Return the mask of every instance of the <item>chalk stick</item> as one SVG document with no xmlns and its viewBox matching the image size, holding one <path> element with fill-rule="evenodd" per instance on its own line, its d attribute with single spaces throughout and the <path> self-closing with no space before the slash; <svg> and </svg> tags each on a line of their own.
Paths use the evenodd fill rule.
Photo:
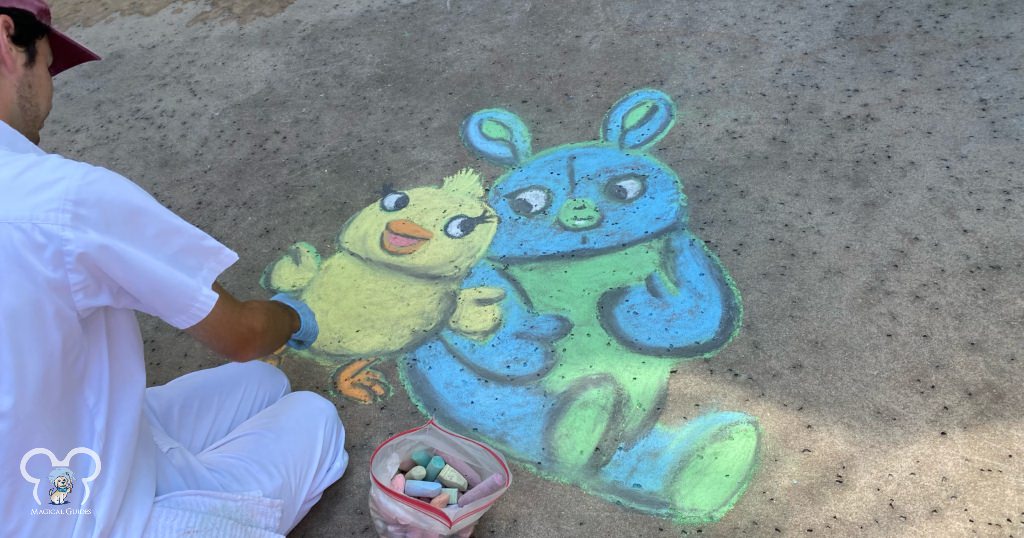
<svg viewBox="0 0 1024 538">
<path fill-rule="evenodd" d="M 410 469 L 405 475 L 406 480 L 422 480 L 426 477 L 427 473 L 426 469 L 422 466 L 417 466 Z"/>
<path fill-rule="evenodd" d="M 468 487 L 467 481 L 463 475 L 449 465 L 445 465 L 436 477 L 441 484 L 448 488 L 455 488 L 461 491 L 466 491 Z"/>
<path fill-rule="evenodd" d="M 400 463 L 398 467 L 399 471 L 406 472 L 416 466 L 416 463 L 410 458 L 404 458 Z"/>
<path fill-rule="evenodd" d="M 417 465 L 425 467 L 429 464 L 430 461 L 433 456 L 429 451 L 421 449 L 416 451 L 412 453 L 411 458 Z"/>
<path fill-rule="evenodd" d="M 458 506 L 463 507 L 477 500 L 485 497 L 500 490 L 505 484 L 505 476 L 501 473 L 495 473 L 463 494 L 458 500 Z"/>
<path fill-rule="evenodd" d="M 442 494 L 448 494 L 449 498 L 448 504 L 450 505 L 457 504 L 459 494 L 459 490 L 455 488 L 442 488 Z"/>
<path fill-rule="evenodd" d="M 406 480 L 405 475 L 398 473 L 391 479 L 390 486 L 392 490 L 404 493 Z"/>
<path fill-rule="evenodd" d="M 430 504 L 437 508 L 443 508 L 449 504 L 450 496 L 442 491 L 442 493 L 430 500 Z"/>
<path fill-rule="evenodd" d="M 442 451 L 438 451 L 438 455 L 442 457 L 446 462 L 450 466 L 461 474 L 467 481 L 469 487 L 479 484 L 482 480 L 479 474 L 463 460 Z"/>
<path fill-rule="evenodd" d="M 434 456 L 430 461 L 426 467 L 426 481 L 436 481 L 438 474 L 446 465 L 444 459 L 438 456 Z"/>
<path fill-rule="evenodd" d="M 440 494 L 442 489 L 441 484 L 434 482 L 430 482 L 418 480 L 407 480 L 405 486 L 405 494 L 412 497 L 424 497 L 432 499 Z"/>
</svg>

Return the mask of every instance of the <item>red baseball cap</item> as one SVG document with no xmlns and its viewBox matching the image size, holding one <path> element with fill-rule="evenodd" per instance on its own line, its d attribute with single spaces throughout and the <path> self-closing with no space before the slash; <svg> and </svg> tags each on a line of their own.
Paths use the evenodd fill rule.
<svg viewBox="0 0 1024 538">
<path fill-rule="evenodd" d="M 6 7 L 23 10 L 31 14 L 50 29 L 49 41 L 53 54 L 53 61 L 50 67 L 50 76 L 55 76 L 61 72 L 77 65 L 91 61 L 100 60 L 99 56 L 67 36 L 52 26 L 50 7 L 42 0 L 0 0 L 0 8 Z"/>
</svg>

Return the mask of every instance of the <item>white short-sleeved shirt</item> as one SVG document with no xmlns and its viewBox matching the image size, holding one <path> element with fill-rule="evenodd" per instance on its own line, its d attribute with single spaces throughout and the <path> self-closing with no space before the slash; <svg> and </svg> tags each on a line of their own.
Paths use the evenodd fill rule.
<svg viewBox="0 0 1024 538">
<path fill-rule="evenodd" d="M 135 309 L 156 316 L 182 330 L 202 320 L 211 310 L 218 296 L 210 287 L 218 275 L 237 260 L 237 255 L 202 231 L 182 220 L 130 181 L 110 171 L 45 153 L 5 123 L 0 122 L 0 470 L 0 536 L 46 536 L 50 537 L 141 536 L 152 509 L 155 490 L 154 439 L 144 414 L 145 360 Z M 66 467 L 74 477 L 65 504 L 52 504 L 51 490 L 59 502 L 62 490 L 53 484 Z"/>
</svg>

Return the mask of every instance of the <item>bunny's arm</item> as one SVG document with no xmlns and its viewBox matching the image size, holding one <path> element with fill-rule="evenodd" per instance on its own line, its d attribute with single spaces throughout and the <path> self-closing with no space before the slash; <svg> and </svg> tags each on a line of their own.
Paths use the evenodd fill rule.
<svg viewBox="0 0 1024 538">
<path fill-rule="evenodd" d="M 678 230 L 669 237 L 662 255 L 663 266 L 646 277 L 643 283 L 608 291 L 600 300 L 601 321 L 606 330 L 628 348 L 647 355 L 689 358 L 709 357 L 727 344 L 738 330 L 742 316 L 742 304 L 736 287 L 717 259 L 700 240 L 687 230 Z"/>
</svg>

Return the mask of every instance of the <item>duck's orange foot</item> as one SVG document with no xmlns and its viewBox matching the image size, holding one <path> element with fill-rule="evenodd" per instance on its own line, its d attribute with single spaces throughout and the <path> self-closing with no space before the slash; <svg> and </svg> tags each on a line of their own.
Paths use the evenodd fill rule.
<svg viewBox="0 0 1024 538">
<path fill-rule="evenodd" d="M 392 387 L 384 378 L 383 374 L 368 367 L 378 359 L 358 359 L 338 369 L 334 375 L 334 386 L 341 395 L 351 400 L 364 404 L 368 404 L 391 397 Z"/>
</svg>

